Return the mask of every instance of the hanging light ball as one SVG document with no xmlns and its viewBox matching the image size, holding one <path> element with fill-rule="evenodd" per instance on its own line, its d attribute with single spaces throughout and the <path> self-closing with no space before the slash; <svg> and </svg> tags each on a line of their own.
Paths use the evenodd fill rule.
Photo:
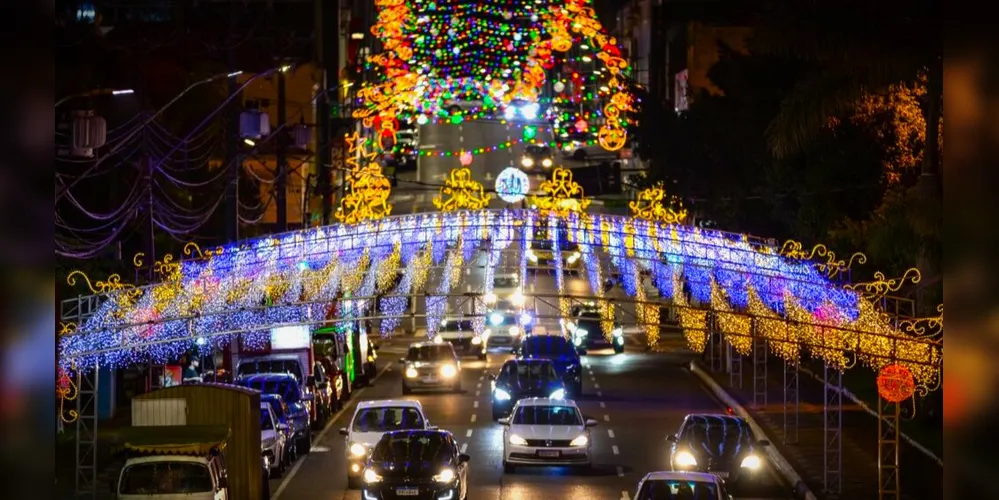
<svg viewBox="0 0 999 500">
<path fill-rule="evenodd" d="M 467 167 L 472 163 L 473 157 L 472 153 L 466 151 L 462 151 L 459 157 L 460 165 Z"/>
<path fill-rule="evenodd" d="M 560 93 L 561 92 L 565 89 L 565 85 L 562 81 L 558 81 L 554 83 L 553 87 L 555 91 Z"/>
<path fill-rule="evenodd" d="M 911 397 L 915 391 L 915 385 L 914 378 L 911 372 L 907 367 L 897 364 L 892 364 L 886 366 L 879 371 L 877 378 L 877 386 L 879 395 L 887 401 L 894 403 L 899 403 Z"/>
<path fill-rule="evenodd" d="M 587 123 L 584 119 L 580 118 L 579 120 L 575 122 L 574 126 L 578 132 L 585 132 L 587 129 Z"/>
</svg>

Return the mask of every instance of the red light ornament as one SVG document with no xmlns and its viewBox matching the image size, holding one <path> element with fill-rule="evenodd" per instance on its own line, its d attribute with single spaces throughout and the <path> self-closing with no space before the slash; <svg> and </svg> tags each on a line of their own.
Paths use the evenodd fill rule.
<svg viewBox="0 0 999 500">
<path fill-rule="evenodd" d="M 892 364 L 886 366 L 880 370 L 877 379 L 877 386 L 879 395 L 887 401 L 894 403 L 899 403 L 911 397 L 915 391 L 915 385 L 913 376 L 911 372 L 907 367 L 897 364 Z"/>
</svg>

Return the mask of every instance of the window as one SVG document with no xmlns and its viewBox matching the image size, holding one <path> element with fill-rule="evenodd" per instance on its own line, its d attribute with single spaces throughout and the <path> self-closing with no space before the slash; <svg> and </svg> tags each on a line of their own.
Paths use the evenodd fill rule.
<svg viewBox="0 0 999 500">
<path fill-rule="evenodd" d="M 123 471 L 119 493 L 123 495 L 157 495 L 213 492 L 214 488 L 211 473 L 206 464 L 196 462 L 166 461 L 158 461 L 137 464 L 129 466 Z"/>
<path fill-rule="evenodd" d="M 256 389 L 265 394 L 275 394 L 281 396 L 286 403 L 295 403 L 300 401 L 300 390 L 298 385 L 293 379 L 287 378 L 282 379 L 258 379 L 251 382 L 244 382 L 240 385 Z"/>
<path fill-rule="evenodd" d="M 557 377 L 552 364 L 548 362 L 542 363 L 527 363 L 522 362 L 518 363 L 507 363 L 503 369 L 503 374 L 505 378 L 536 378 L 555 379 Z"/>
<path fill-rule="evenodd" d="M 518 278 L 514 276 L 504 276 L 502 277 L 498 277 L 494 279 L 494 288 L 514 288 L 518 286 L 519 282 Z"/>
<path fill-rule="evenodd" d="M 274 429 L 272 417 L 269 408 L 263 407 L 261 409 L 261 431 Z"/>
<path fill-rule="evenodd" d="M 716 483 L 700 481 L 660 480 L 647 480 L 634 500 L 658 500 L 662 499 L 675 500 L 719 500 L 718 492 Z"/>
<path fill-rule="evenodd" d="M 545 356 L 566 356 L 571 357 L 575 356 L 575 349 L 568 341 L 561 337 L 555 336 L 533 336 L 524 341 L 522 350 L 526 354 Z"/>
<path fill-rule="evenodd" d="M 416 430 L 425 428 L 424 420 L 420 411 L 412 407 L 375 407 L 359 410 L 354 419 L 352 430 L 356 432 L 386 432 L 402 430 Z"/>
<path fill-rule="evenodd" d="M 302 370 L 301 366 L 297 360 L 256 360 L 254 361 L 246 361 L 239 364 L 238 371 L 238 376 L 266 373 L 288 373 L 294 376 L 298 380 L 302 380 Z"/>
<path fill-rule="evenodd" d="M 281 421 L 285 416 L 286 410 L 283 402 L 276 399 L 261 399 L 269 405 L 269 409 L 274 416 L 276 420 Z"/>
<path fill-rule="evenodd" d="M 445 331 L 474 331 L 474 327 L 471 321 L 467 320 L 461 320 L 459 321 L 447 321 L 442 330 Z"/>
<path fill-rule="evenodd" d="M 410 348 L 408 353 L 407 360 L 414 362 L 429 362 L 451 360 L 456 357 L 453 348 L 450 344 L 441 344 L 439 345 L 427 345 Z"/>
<path fill-rule="evenodd" d="M 515 415 L 512 423 L 518 425 L 583 425 L 582 418 L 577 409 L 570 406 L 521 406 Z"/>
<path fill-rule="evenodd" d="M 680 437 L 681 442 L 697 443 L 711 447 L 717 447 L 721 445 L 746 445 L 752 441 L 752 433 L 748 426 L 740 419 L 730 417 L 699 416 L 689 418 L 683 427 Z"/>
<path fill-rule="evenodd" d="M 449 463 L 453 455 L 453 445 L 446 435 L 438 432 L 424 433 L 409 433 L 384 436 L 376 446 L 372 453 L 372 461 L 391 462 L 424 462 Z"/>
</svg>

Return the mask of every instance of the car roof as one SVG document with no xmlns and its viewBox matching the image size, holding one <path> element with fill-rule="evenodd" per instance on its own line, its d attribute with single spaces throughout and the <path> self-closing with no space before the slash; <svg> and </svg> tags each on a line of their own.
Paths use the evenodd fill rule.
<svg viewBox="0 0 999 500">
<path fill-rule="evenodd" d="M 283 396 L 282 396 L 278 394 L 274 394 L 262 393 L 260 397 L 261 397 L 261 400 L 274 400 L 283 401 Z"/>
<path fill-rule="evenodd" d="M 655 471 L 647 474 L 641 481 L 668 480 L 690 480 L 717 483 L 719 482 L 718 476 L 708 473 L 685 471 Z"/>
<path fill-rule="evenodd" d="M 390 431 L 383 434 L 383 436 L 390 436 L 414 434 L 435 434 L 447 436 L 451 436 L 453 435 L 451 431 L 440 429 L 409 429 L 407 430 L 400 430 Z"/>
<path fill-rule="evenodd" d="M 552 364 L 551 360 L 542 358 L 519 358 L 517 359 L 513 359 L 507 360 L 504 364 L 504 366 L 508 364 Z"/>
<path fill-rule="evenodd" d="M 574 400 L 568 399 L 555 399 L 539 397 L 522 398 L 518 401 L 518 405 L 523 406 L 569 406 L 578 408 L 577 404 Z"/>
<path fill-rule="evenodd" d="M 742 424 L 747 424 L 746 420 L 739 416 L 722 413 L 699 413 L 695 414 L 689 414 L 685 416 L 684 421 L 696 420 L 700 419 L 705 420 L 713 419 L 724 420 Z"/>
<path fill-rule="evenodd" d="M 289 373 L 259 373 L 255 374 L 252 374 L 240 376 L 238 380 L 249 382 L 272 381 L 282 381 L 289 380 L 297 384 L 297 380 L 295 376 Z"/>
<path fill-rule="evenodd" d="M 422 412 L 422 406 L 420 402 L 413 400 L 391 399 L 387 399 L 383 400 L 369 400 L 360 402 L 357 407 L 357 410 L 373 408 L 388 407 L 410 407 L 418 409 Z"/>
</svg>

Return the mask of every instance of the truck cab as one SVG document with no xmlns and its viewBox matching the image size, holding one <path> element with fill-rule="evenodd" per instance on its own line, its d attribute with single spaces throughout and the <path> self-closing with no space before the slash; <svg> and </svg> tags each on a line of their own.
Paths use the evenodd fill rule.
<svg viewBox="0 0 999 500">
<path fill-rule="evenodd" d="M 181 498 L 188 500 L 230 500 L 226 462 L 223 451 L 229 430 L 222 428 L 187 429 L 191 434 L 181 437 L 169 432 L 158 432 L 158 427 L 146 427 L 142 436 L 126 441 L 124 449 L 128 455 L 118 478 L 111 483 L 111 493 L 117 500 L 147 500 L 151 499 L 170 500 Z"/>
</svg>

